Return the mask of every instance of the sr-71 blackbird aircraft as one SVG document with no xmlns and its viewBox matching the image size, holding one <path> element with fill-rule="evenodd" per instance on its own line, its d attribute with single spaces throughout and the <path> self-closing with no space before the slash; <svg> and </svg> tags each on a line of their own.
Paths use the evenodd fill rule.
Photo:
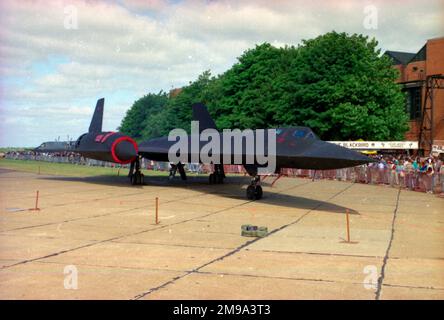
<svg viewBox="0 0 444 320">
<path fill-rule="evenodd" d="M 140 158 L 143 157 L 151 160 L 162 161 L 169 161 L 169 150 L 177 141 L 169 141 L 167 136 L 153 139 L 142 142 L 138 145 L 132 138 L 119 132 L 107 131 L 102 131 L 104 98 L 98 100 L 88 132 L 83 134 L 74 142 L 44 142 L 34 151 L 48 153 L 65 151 L 78 153 L 87 158 L 123 164 L 131 164 L 129 175 L 132 184 L 143 184 L 143 175 L 140 169 Z M 320 140 L 309 127 L 288 127 L 275 129 L 276 134 L 275 167 L 274 173 L 280 173 L 280 168 L 291 168 L 320 170 L 345 168 L 369 163 L 375 161 L 366 156 L 343 147 Z M 243 142 L 241 154 L 237 154 L 238 158 L 252 179 L 250 184 L 247 188 L 247 199 L 259 200 L 263 194 L 257 169 L 263 166 L 256 161 L 253 163 L 247 162 L 248 154 L 251 150 Z M 232 145 L 230 154 L 224 156 L 225 149 L 221 147 L 222 152 L 216 155 L 219 159 L 218 164 L 213 164 L 214 172 L 209 175 L 210 184 L 222 184 L 225 177 L 223 164 L 240 164 L 233 162 L 236 156 Z M 217 129 L 215 123 L 204 105 L 199 103 L 192 106 L 193 120 L 199 121 L 199 133 L 206 129 Z M 189 162 L 197 157 L 200 164 L 205 162 L 199 154 L 193 154 L 191 150 L 185 157 Z M 186 181 L 186 174 L 182 162 L 177 162 L 177 168 L 182 179 Z M 267 154 L 267 134 L 263 134 L 265 149 L 263 153 Z M 206 142 L 199 141 L 198 153 Z M 217 131 L 222 147 L 223 143 L 222 133 Z M 258 137 L 257 130 L 253 130 L 255 143 Z M 188 136 L 189 143 L 194 137 Z"/>
</svg>

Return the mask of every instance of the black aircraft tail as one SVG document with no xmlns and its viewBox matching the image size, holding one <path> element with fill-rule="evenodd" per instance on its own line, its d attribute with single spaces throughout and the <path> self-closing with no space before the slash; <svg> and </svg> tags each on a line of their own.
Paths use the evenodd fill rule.
<svg viewBox="0 0 444 320">
<path fill-rule="evenodd" d="M 89 130 L 90 134 L 92 132 L 101 132 L 102 130 L 103 115 L 104 103 L 104 98 L 100 98 L 97 102 L 95 110 L 90 124 Z"/>
<path fill-rule="evenodd" d="M 199 131 L 201 132 L 206 129 L 210 128 L 218 130 L 214 121 L 211 117 L 205 105 L 201 103 L 197 103 L 192 105 L 192 112 L 193 120 L 195 121 L 199 121 Z"/>
</svg>

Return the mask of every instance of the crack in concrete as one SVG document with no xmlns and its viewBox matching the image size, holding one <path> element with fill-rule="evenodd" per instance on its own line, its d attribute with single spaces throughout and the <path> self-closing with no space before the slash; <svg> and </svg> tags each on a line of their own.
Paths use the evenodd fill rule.
<svg viewBox="0 0 444 320">
<path fill-rule="evenodd" d="M 380 297 L 384 279 L 385 277 L 385 268 L 386 268 L 389 257 L 389 255 L 393 241 L 394 237 L 395 229 L 395 223 L 397 215 L 397 213 L 399 205 L 399 201 L 401 192 L 401 188 L 398 189 L 398 190 L 395 209 L 394 209 L 392 221 L 391 226 L 391 235 L 387 248 L 386 252 L 384 257 L 380 275 L 378 279 L 377 285 L 377 289 L 375 293 L 375 300 L 380 300 Z"/>
<path fill-rule="evenodd" d="M 77 193 L 75 194 L 81 193 L 92 192 L 96 192 L 104 189 L 102 188 L 95 188 L 93 189 L 76 190 L 60 192 L 46 193 L 45 193 L 39 197 L 42 198 L 47 198 L 55 196 L 58 196 L 71 193 Z M 36 194 L 28 195 L 29 194 L 15 197 L 8 197 L 8 200 L 15 200 L 30 199 L 34 199 Z M 57 187 L 51 188 L 45 187 L 45 190 L 58 189 Z"/>
<path fill-rule="evenodd" d="M 360 284 L 362 283 L 349 282 L 333 280 L 322 279 L 318 278 L 298 278 L 288 277 L 278 276 L 256 275 L 251 274 L 233 273 L 221 272 L 201 271 L 197 271 L 194 273 L 203 274 L 213 275 L 234 276 L 248 277 L 257 278 L 261 278 L 272 279 L 285 280 L 304 281 L 317 282 L 338 283 L 349 283 L 355 285 Z"/>
<path fill-rule="evenodd" d="M 80 267 L 84 266 L 85 267 L 106 268 L 112 269 L 135 270 L 143 271 L 160 272 L 178 273 L 182 273 L 185 271 L 183 270 L 170 269 L 156 268 L 149 268 L 143 267 L 125 266 L 107 265 L 103 265 L 84 263 L 77 263 L 76 266 Z M 51 264 L 64 266 L 67 264 L 65 263 L 54 261 L 40 261 L 36 263 L 43 264 Z"/>
<path fill-rule="evenodd" d="M 347 257 L 366 258 L 370 258 L 381 259 L 384 257 L 380 256 L 359 255 L 353 254 L 347 254 L 335 253 L 317 252 L 313 252 L 293 251 L 286 251 L 268 250 L 246 249 L 246 251 L 250 251 L 267 252 L 274 253 L 295 254 L 317 255 L 326 256 L 334 256 Z"/>
<path fill-rule="evenodd" d="M 428 287 L 418 286 L 398 285 L 394 284 L 383 284 L 383 286 L 389 287 L 402 288 L 419 289 L 436 290 L 440 291 L 444 291 L 444 288 L 437 288 L 432 286 Z"/>
<path fill-rule="evenodd" d="M 216 247 L 212 246 L 210 247 L 206 246 L 192 245 L 179 244 L 161 243 L 153 243 L 155 242 L 149 243 L 136 242 L 128 241 L 110 241 L 117 244 L 123 244 L 144 245 L 154 246 L 175 247 L 195 248 L 213 250 L 229 250 L 234 248 L 230 247 Z"/>
</svg>

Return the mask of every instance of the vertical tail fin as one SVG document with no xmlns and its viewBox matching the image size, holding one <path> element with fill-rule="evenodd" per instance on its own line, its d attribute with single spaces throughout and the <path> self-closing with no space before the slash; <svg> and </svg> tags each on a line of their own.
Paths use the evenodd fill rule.
<svg viewBox="0 0 444 320">
<path fill-rule="evenodd" d="M 102 130 L 103 115 L 104 103 L 104 98 L 100 98 L 97 102 L 95 110 L 90 124 L 89 131 L 90 132 L 101 132 Z"/>
<path fill-rule="evenodd" d="M 206 129 L 211 128 L 218 130 L 214 121 L 211 117 L 205 105 L 201 103 L 197 103 L 192 105 L 192 112 L 193 120 L 198 121 L 199 121 L 199 131 L 201 132 Z"/>
</svg>

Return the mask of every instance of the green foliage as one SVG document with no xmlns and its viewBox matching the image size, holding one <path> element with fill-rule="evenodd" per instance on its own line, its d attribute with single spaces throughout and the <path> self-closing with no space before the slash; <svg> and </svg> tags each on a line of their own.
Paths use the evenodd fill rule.
<svg viewBox="0 0 444 320">
<path fill-rule="evenodd" d="M 404 97 L 395 81 L 397 77 L 397 71 L 391 67 L 390 61 L 377 50 L 377 41 L 361 35 L 354 35 L 350 36 L 344 33 L 332 32 L 304 42 L 298 49 L 299 53 L 292 63 L 288 85 L 288 89 L 292 94 L 288 104 L 278 110 L 278 117 L 282 117 L 289 123 L 299 123 L 309 126 L 322 138 L 332 140 L 343 140 L 360 138 L 379 140 L 402 139 L 405 132 L 408 128 L 407 123 L 408 119 L 405 109 Z"/>
<path fill-rule="evenodd" d="M 404 98 L 399 86 L 394 82 L 397 77 L 397 71 L 392 68 L 388 58 L 380 55 L 376 40 L 360 35 L 348 35 L 344 33 L 331 32 L 313 39 L 305 41 L 298 48 L 292 47 L 276 48 L 268 43 L 264 43 L 244 52 L 230 69 L 217 77 L 212 77 L 210 71 L 206 71 L 182 90 L 177 96 L 168 99 L 164 93 L 157 95 L 148 95 L 135 102 L 122 123 L 121 128 L 134 137 L 145 139 L 168 134 L 172 128 L 182 128 L 189 130 L 191 115 L 191 104 L 201 102 L 207 105 L 219 128 L 269 128 L 283 126 L 303 125 L 311 127 L 320 137 L 326 140 L 372 139 L 377 140 L 402 139 L 407 129 L 408 116 L 405 111 Z"/>
<path fill-rule="evenodd" d="M 156 137 L 168 134 L 171 129 L 178 128 L 182 128 L 189 131 L 190 127 L 190 123 L 192 116 L 191 105 L 198 102 L 208 103 L 209 99 L 208 100 L 209 91 L 213 90 L 209 84 L 215 80 L 211 76 L 210 71 L 206 71 L 199 76 L 197 80 L 184 87 L 180 93 L 176 97 L 169 99 L 167 105 L 159 113 L 149 115 L 149 117 L 144 120 L 142 134 L 144 138 Z"/>
<path fill-rule="evenodd" d="M 158 94 L 154 94 L 150 93 L 146 95 L 134 102 L 132 106 L 127 112 L 118 130 L 123 133 L 131 136 L 136 139 L 140 139 L 145 129 L 148 124 L 148 120 L 152 117 L 154 117 L 162 111 L 166 104 L 168 100 L 168 95 L 161 90 Z"/>
<path fill-rule="evenodd" d="M 214 99 L 209 105 L 210 111 L 216 115 L 216 123 L 221 128 L 263 128 L 275 126 L 279 123 L 275 117 L 277 111 L 287 95 L 285 91 L 286 74 L 289 70 L 289 63 L 297 53 L 294 47 L 276 48 L 267 43 L 265 43 L 246 51 L 235 65 L 216 80 L 219 84 L 218 99 Z"/>
</svg>

